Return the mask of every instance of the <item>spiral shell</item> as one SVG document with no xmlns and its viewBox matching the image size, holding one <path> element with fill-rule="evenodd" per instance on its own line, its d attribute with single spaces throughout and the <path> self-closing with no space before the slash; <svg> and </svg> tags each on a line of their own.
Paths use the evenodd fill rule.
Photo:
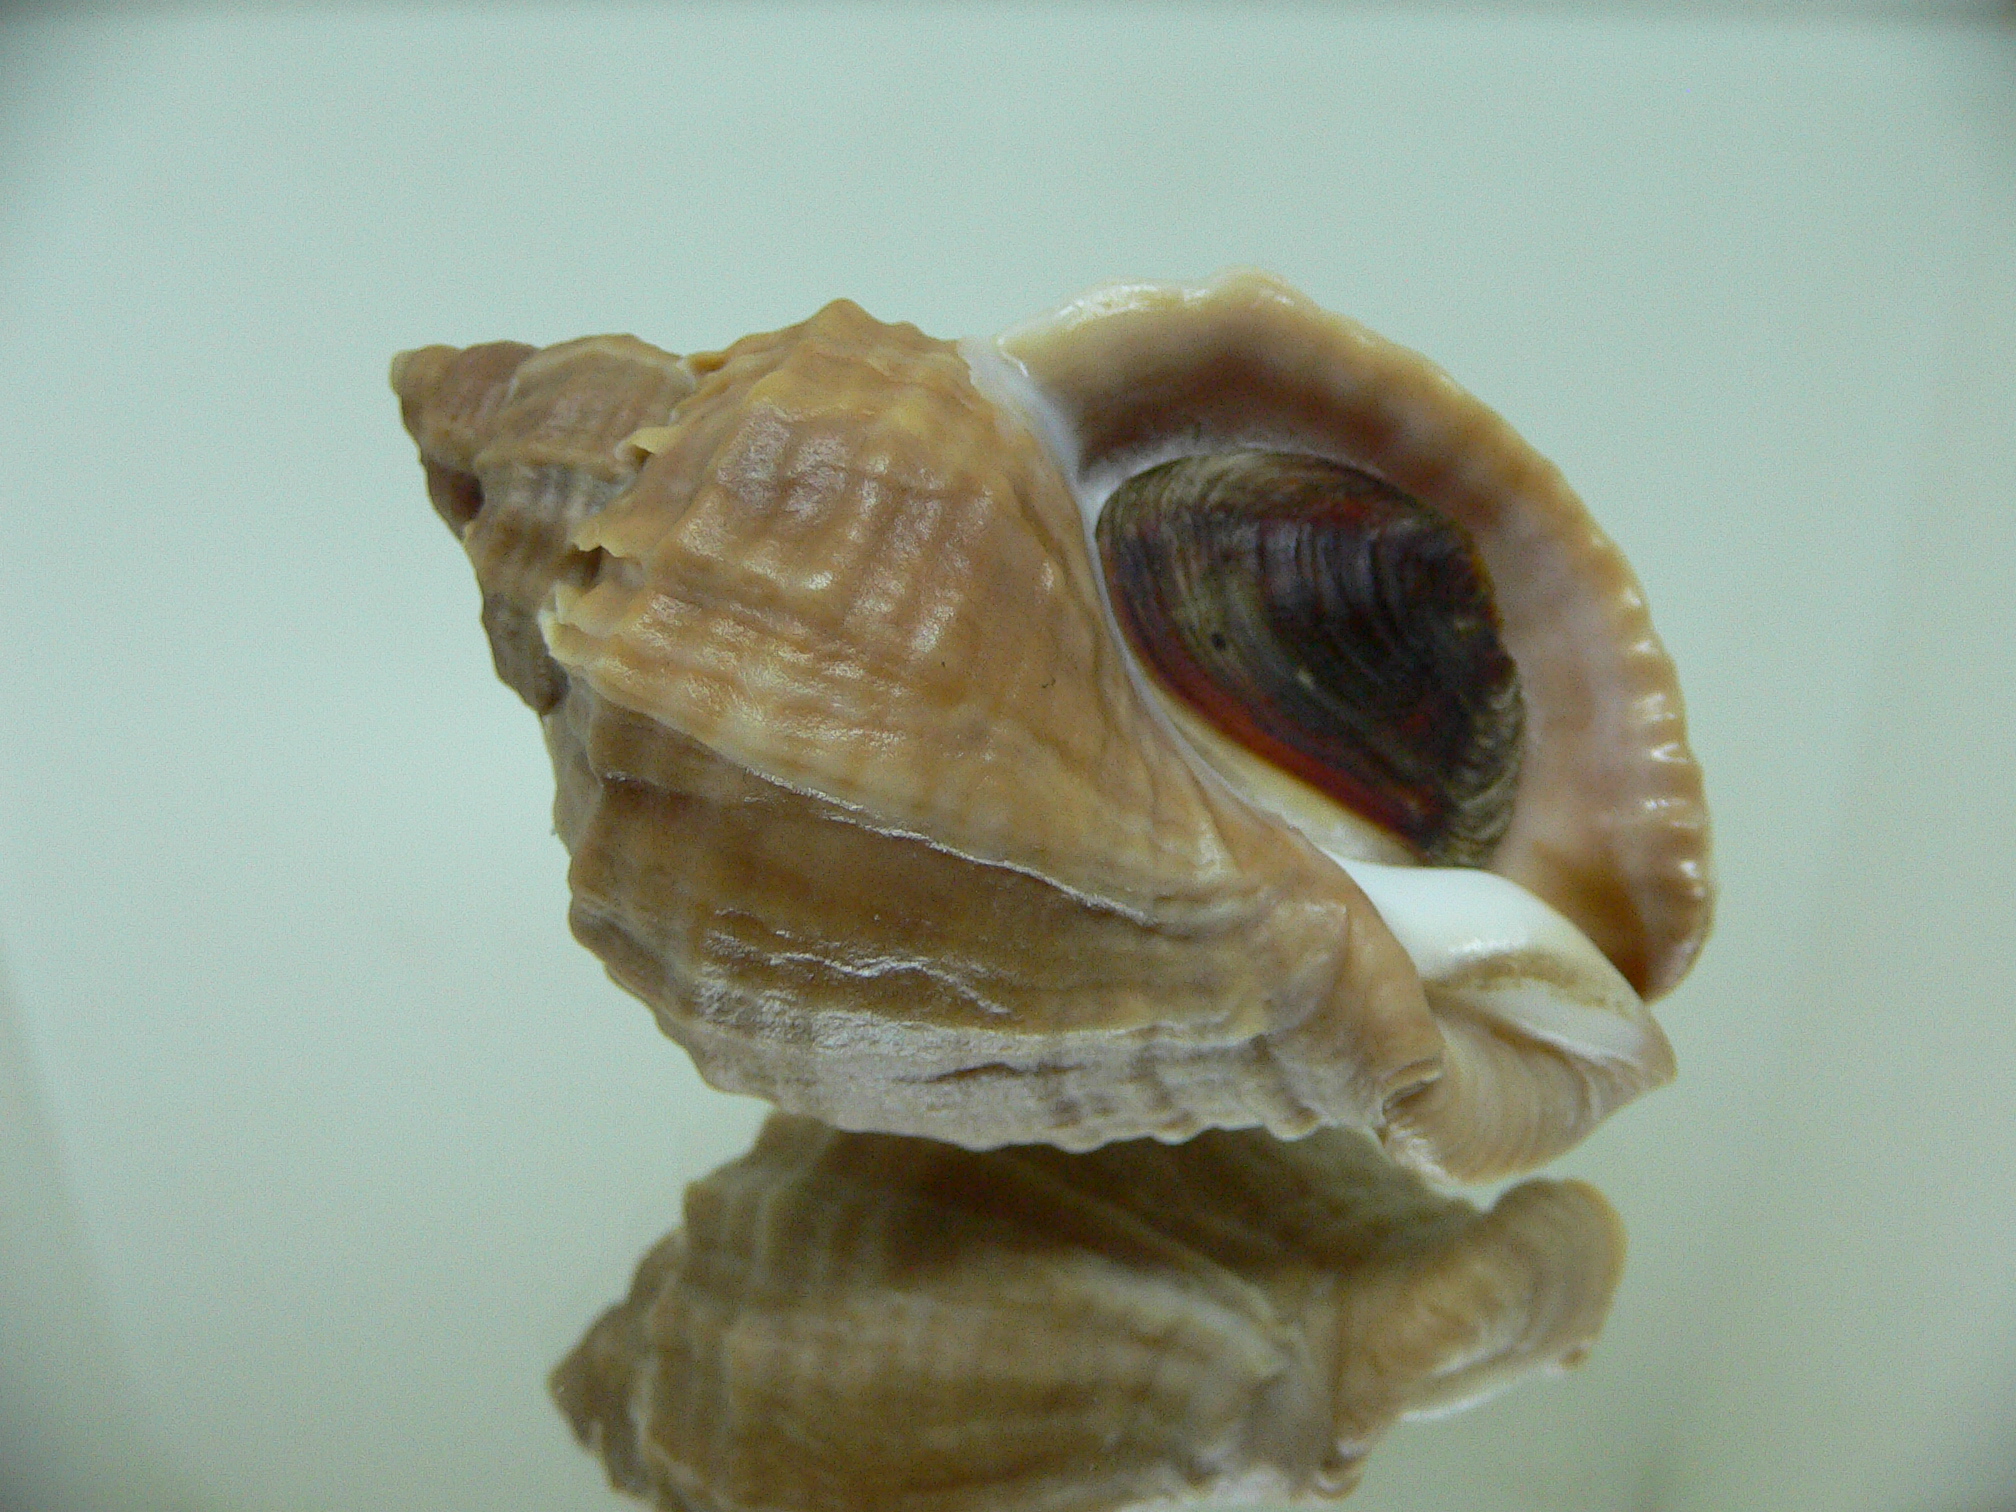
<svg viewBox="0 0 2016 1512">
<path fill-rule="evenodd" d="M 553 1393 L 583 1444 L 601 1456 L 614 1486 L 676 1512 L 1094 1512 L 1214 1498 L 1221 1504 L 1342 1496 L 1356 1484 L 1366 1452 L 1396 1419 L 1458 1408 L 1537 1370 L 1578 1362 L 1600 1329 L 1623 1264 L 1623 1232 L 1602 1196 L 1580 1183 L 1527 1182 L 1482 1214 L 1396 1169 L 1363 1137 L 1333 1129 L 1288 1146 L 1255 1131 L 1208 1133 L 1181 1147 L 1129 1141 L 1076 1157 L 1043 1146 L 976 1153 L 925 1140 L 836 1132 L 807 1119 L 773 1116 L 751 1153 L 688 1189 L 684 1225 L 645 1257 L 628 1300 L 609 1311 L 554 1374 Z"/>
<path fill-rule="evenodd" d="M 1242 274 L 1193 290 L 1128 285 L 993 342 L 939 342 L 838 301 L 803 324 L 680 361 L 628 338 L 407 353 L 393 375 L 436 500 L 475 563 L 499 671 L 543 717 L 558 779 L 557 826 L 572 854 L 573 928 L 717 1084 L 847 1128 L 927 1135 L 977 1148 L 1041 1140 L 1069 1148 L 1254 1124 L 1286 1136 L 1337 1123 L 1378 1132 L 1402 1159 L 1455 1177 L 1493 1176 L 1544 1160 L 1671 1071 L 1670 1050 L 1634 988 L 1669 985 L 1706 925 L 1705 819 L 1671 676 L 1626 568 L 1550 469 L 1439 373 L 1265 279 Z M 1311 788 L 1183 723 L 1129 649 L 1106 595 L 1092 530 L 1114 485 L 1171 456 L 1257 445 L 1327 457 L 1388 481 L 1463 523 L 1490 571 L 1528 714 L 1515 794 L 1485 868 L 1406 865 L 1334 838 L 1358 822 Z"/>
</svg>

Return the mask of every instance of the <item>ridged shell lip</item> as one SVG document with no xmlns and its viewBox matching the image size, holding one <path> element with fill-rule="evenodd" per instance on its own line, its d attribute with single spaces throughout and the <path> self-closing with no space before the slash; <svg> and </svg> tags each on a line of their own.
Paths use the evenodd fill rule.
<svg viewBox="0 0 2016 1512">
<path fill-rule="evenodd" d="M 1528 707 L 1530 738 L 1511 829 L 1486 863 L 1570 917 L 1639 994 L 1653 999 L 1676 984 L 1695 956 L 1712 914 L 1707 819 L 1699 771 L 1687 749 L 1677 678 L 1651 627 L 1635 575 L 1559 474 L 1504 422 L 1432 362 L 1316 305 L 1279 278 L 1238 267 L 1197 283 L 1109 282 L 1001 334 L 960 344 L 977 386 L 1021 419 L 1049 450 L 1079 504 L 1095 561 L 1094 528 L 1111 491 L 1127 478 L 1167 460 L 1250 446 L 1305 452 L 1366 471 L 1453 518 L 1473 535 L 1491 573 Z"/>
<path fill-rule="evenodd" d="M 1560 957 L 1559 979 L 1582 982 L 1581 999 L 1639 1008 L 1638 997 L 1580 929 L 1525 888 L 1466 868 L 1417 867 L 1406 863 L 1402 846 L 1379 843 L 1378 834 L 1324 835 L 1330 801 L 1280 772 L 1276 791 L 1256 793 L 1252 781 L 1233 781 L 1224 769 L 1223 745 L 1160 690 L 1131 652 L 1124 658 L 1139 698 L 1159 718 L 1176 746 L 1188 754 L 1201 777 L 1270 812 L 1306 837 L 1367 892 L 1425 980 L 1436 980 L 1494 955 L 1531 960 Z M 1202 284 L 1169 286 L 1125 280 L 1104 284 L 1064 305 L 1053 315 L 1013 328 L 998 338 L 969 338 L 958 344 L 979 389 L 1035 432 L 1058 464 L 1079 506 L 1088 558 L 1098 560 L 1097 525 L 1107 500 L 1128 477 L 1169 460 L 1214 450 L 1196 436 L 1174 435 L 1137 453 L 1128 464 L 1088 465 L 1079 433 L 1064 409 L 1011 353 L 1017 338 L 1051 337 L 1168 297 L 1189 305 L 1203 302 L 1226 280 L 1267 277 L 1244 271 Z M 1115 644 L 1126 645 L 1104 576 L 1095 573 L 1104 621 Z"/>
</svg>

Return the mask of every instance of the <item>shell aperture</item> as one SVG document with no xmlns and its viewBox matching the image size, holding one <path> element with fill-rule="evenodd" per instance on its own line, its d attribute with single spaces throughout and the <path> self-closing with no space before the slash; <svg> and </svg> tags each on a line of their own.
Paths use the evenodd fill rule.
<svg viewBox="0 0 2016 1512">
<path fill-rule="evenodd" d="M 1500 639 L 1488 574 L 1462 528 L 1361 470 L 1307 455 L 1241 450 L 1168 461 L 1115 489 L 1099 518 L 1097 534 L 1114 614 L 1133 645 L 1167 685 L 1227 735 L 1403 838 L 1419 856 L 1438 864 L 1477 864 L 1509 823 L 1523 719 L 1515 668 Z"/>
</svg>

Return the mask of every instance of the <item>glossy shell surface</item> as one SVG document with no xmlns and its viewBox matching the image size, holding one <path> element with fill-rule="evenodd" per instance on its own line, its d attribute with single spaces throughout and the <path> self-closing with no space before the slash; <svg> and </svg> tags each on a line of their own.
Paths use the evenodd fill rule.
<svg viewBox="0 0 2016 1512">
<path fill-rule="evenodd" d="M 1447 1176 L 1494 1176 L 1544 1160 L 1671 1071 L 1670 1051 L 1639 997 L 1682 971 L 1706 925 L 1705 819 L 1671 674 L 1626 567 L 1552 470 L 1434 368 L 1254 274 L 1193 287 L 1119 286 L 994 341 L 947 344 L 837 302 L 803 324 L 683 360 L 626 338 L 407 353 L 394 377 L 438 507 L 470 552 L 500 673 L 542 715 L 559 782 L 556 823 L 572 854 L 573 928 L 716 1083 L 847 1128 L 927 1135 L 977 1147 L 1042 1140 L 1069 1148 L 1254 1124 L 1286 1136 L 1337 1123 L 1374 1131 L 1402 1158 Z M 1091 533 L 1115 483 L 1168 457 L 1252 444 L 1303 451 L 1374 472 L 1463 523 L 1491 570 L 1530 725 L 1509 823 L 1483 869 L 1409 866 L 1333 843 L 1320 794 L 1259 764 L 1215 759 L 1152 687 L 1112 619 Z"/>
</svg>

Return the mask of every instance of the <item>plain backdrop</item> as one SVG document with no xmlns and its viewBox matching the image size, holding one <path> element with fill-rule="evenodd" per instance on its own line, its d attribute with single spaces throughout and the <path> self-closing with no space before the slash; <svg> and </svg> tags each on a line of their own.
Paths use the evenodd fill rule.
<svg viewBox="0 0 2016 1512">
<path fill-rule="evenodd" d="M 2016 610 L 2016 35 L 1999 12 L 1158 6 L 769 6 L 0 11 L 0 1501 L 12 1512 L 517 1512 L 617 1505 L 544 1397 L 543 1376 L 675 1219 L 683 1184 L 744 1149 L 762 1109 L 713 1092 L 566 932 L 564 870 L 536 724 L 491 674 L 466 563 L 429 509 L 383 373 L 400 347 L 621 330 L 688 352 L 798 320 L 839 294 L 944 337 L 995 329 L 1113 276 L 1187 278 L 1256 263 L 1441 362 L 1559 462 L 1636 564 L 1683 679 L 1718 824 L 1721 922 L 1697 972 L 1662 1008 L 1682 1074 L 1559 1165 L 1602 1185 L 1633 1232 L 1633 1258 L 1606 1337 L 1586 1366 L 1447 1421 L 1402 1426 L 1372 1458 L 1360 1512 L 1989 1512 L 2016 1507 L 2016 805 Z"/>
</svg>

